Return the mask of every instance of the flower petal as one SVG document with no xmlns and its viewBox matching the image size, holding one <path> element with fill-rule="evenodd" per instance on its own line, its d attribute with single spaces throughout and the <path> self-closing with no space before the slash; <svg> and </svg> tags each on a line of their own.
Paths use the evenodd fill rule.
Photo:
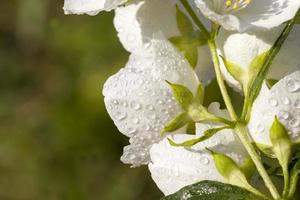
<svg viewBox="0 0 300 200">
<path fill-rule="evenodd" d="M 172 0 L 150 0 L 152 1 L 142 0 L 131 4 L 125 7 L 120 7 L 116 9 L 116 14 L 114 19 L 114 23 L 120 40 L 126 50 L 136 55 L 145 55 L 149 54 L 149 47 L 153 38 L 158 31 L 167 39 L 176 36 L 180 35 L 177 25 L 176 16 L 176 1 Z M 196 71 L 200 80 L 205 84 L 214 78 L 214 72 L 207 45 L 198 46 L 198 62 L 196 67 Z"/>
<path fill-rule="evenodd" d="M 139 54 L 139 55 L 144 54 L 145 50 L 144 49 L 151 40 L 153 38 L 153 34 L 159 31 L 167 38 L 169 38 L 175 35 L 179 35 L 176 19 L 176 9 L 175 4 L 173 0 L 153 0 L 149 1 L 147 0 L 143 0 L 131 4 L 125 7 L 120 7 L 116 9 L 116 13 L 114 21 L 115 26 L 119 37 L 122 43 L 127 50 L 132 53 Z"/>
<path fill-rule="evenodd" d="M 99 13 L 101 11 L 109 11 L 126 2 L 128 0 L 65 0 L 64 2 L 64 6 L 63 8 L 65 12 L 65 14 L 84 14 L 95 15 Z"/>
<path fill-rule="evenodd" d="M 247 154 L 242 145 L 231 130 L 223 130 L 208 140 L 189 148 L 179 147 L 174 147 L 170 145 L 167 139 L 165 139 L 159 143 L 153 145 L 150 151 L 151 158 L 151 162 L 149 165 L 149 169 L 153 178 L 157 185 L 164 194 L 167 195 L 171 194 L 188 185 L 204 180 L 210 180 L 224 182 L 223 177 L 218 172 L 215 166 L 213 159 L 210 154 L 205 148 L 209 148 L 218 152 L 221 152 L 229 156 L 239 164 L 243 164 L 242 163 Z M 182 134 L 184 135 L 177 134 L 171 138 L 178 143 L 193 139 L 196 137 L 195 136 Z M 197 125 L 197 134 L 201 135 L 203 130 L 198 128 L 198 123 Z"/>
<path fill-rule="evenodd" d="M 218 50 L 223 57 L 228 60 L 238 65 L 244 69 L 247 70 L 252 60 L 259 55 L 266 51 L 270 49 L 283 29 L 283 26 L 271 30 L 263 32 L 241 33 L 233 33 L 226 31 L 221 31 L 219 35 L 218 42 Z M 300 38 L 297 36 L 300 32 L 300 26 L 296 24 L 294 28 L 276 57 L 273 62 L 268 75 L 268 79 L 274 79 L 278 80 L 287 75 L 300 69 L 300 61 L 298 58 L 298 53 L 300 45 Z M 227 71 L 225 67 L 223 62 L 221 62 L 221 67 L 224 77 L 228 83 L 236 89 L 240 89 L 240 85 Z"/>
<path fill-rule="evenodd" d="M 108 79 L 104 87 L 103 93 L 105 97 L 105 102 L 108 112 L 121 132 L 131 138 L 132 146 L 126 148 L 122 160 L 126 163 L 130 163 L 136 166 L 148 163 L 149 157 L 147 152 L 150 146 L 154 143 L 160 140 L 160 133 L 165 124 L 179 113 L 180 109 L 176 102 L 168 85 L 165 80 L 175 83 L 184 85 L 194 92 L 196 92 L 199 82 L 196 75 L 189 64 L 175 48 L 166 40 L 154 40 L 151 46 L 152 54 L 143 57 L 132 55 L 125 68 L 121 69 L 117 74 Z"/>
<path fill-rule="evenodd" d="M 241 10 L 241 13 L 238 13 L 241 23 L 241 30 L 245 30 L 251 25 L 259 28 L 270 29 L 276 27 L 293 18 L 297 12 L 300 6 L 300 1 L 298 0 L 253 0 L 245 9 Z"/>
<path fill-rule="evenodd" d="M 220 0 L 195 0 L 197 6 L 206 17 L 215 22 L 219 24 L 226 29 L 230 31 L 236 31 L 243 32 L 251 28 L 255 28 L 270 29 L 276 27 L 293 18 L 298 10 L 300 5 L 300 1 L 290 0 L 253 0 L 249 3 L 244 2 L 244 6 L 231 9 L 228 9 L 226 5 L 226 1 Z"/>
<path fill-rule="evenodd" d="M 248 126 L 252 137 L 255 142 L 268 145 L 272 145 L 269 138 L 269 130 L 276 116 L 278 116 L 280 121 L 287 129 L 293 142 L 297 142 L 300 138 L 300 70 L 287 76 L 282 79 L 269 90 L 265 84 L 264 84 L 260 93 L 253 105 L 251 118 Z"/>
</svg>

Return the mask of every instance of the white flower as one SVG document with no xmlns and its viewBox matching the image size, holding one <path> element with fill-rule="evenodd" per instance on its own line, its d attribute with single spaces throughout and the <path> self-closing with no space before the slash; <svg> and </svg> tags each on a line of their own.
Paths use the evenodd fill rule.
<svg viewBox="0 0 300 200">
<path fill-rule="evenodd" d="M 124 154 L 121 159 L 123 162 L 132 164 L 136 166 L 149 163 L 149 149 L 151 145 L 161 140 L 160 133 L 162 129 L 168 121 L 175 117 L 181 111 L 174 99 L 170 89 L 165 80 L 175 83 L 185 85 L 194 93 L 199 85 L 199 78 L 203 83 L 208 83 L 212 78 L 213 68 L 208 53 L 207 47 L 199 47 L 199 57 L 197 67 L 198 77 L 184 56 L 168 40 L 168 38 L 179 35 L 176 19 L 176 1 L 170 0 L 144 0 L 133 2 L 126 6 L 117 8 L 114 22 L 119 38 L 126 50 L 131 53 L 130 59 L 125 68 L 109 79 L 105 85 L 104 94 L 107 109 L 119 130 L 130 138 L 130 145 L 124 148 Z"/>
<path fill-rule="evenodd" d="M 130 4 L 124 7 L 120 7 L 116 9 L 116 13 L 114 21 L 114 24 L 118 33 L 118 37 L 126 50 L 137 55 L 143 55 L 147 54 L 147 50 L 155 33 L 160 32 L 163 34 L 166 39 L 180 35 L 177 25 L 176 18 L 176 6 L 178 2 L 175 0 L 142 0 Z M 208 83 L 214 76 L 214 72 L 212 63 L 207 45 L 198 46 L 198 61 L 196 69 L 199 79 L 204 83 Z"/>
<path fill-rule="evenodd" d="M 63 8 L 65 12 L 65 14 L 84 14 L 95 15 L 99 13 L 101 11 L 109 11 L 116 8 L 117 6 L 121 5 L 127 1 L 128 0 L 65 0 L 64 2 L 64 6 Z"/>
<path fill-rule="evenodd" d="M 105 102 L 108 112 L 121 132 L 130 138 L 130 146 L 125 147 L 122 161 L 126 163 L 130 163 L 134 166 L 138 166 L 149 162 L 149 156 L 148 151 L 152 144 L 159 141 L 161 138 L 160 133 L 165 124 L 179 113 L 180 109 L 175 100 L 169 86 L 165 80 L 175 83 L 184 85 L 193 92 L 196 92 L 199 82 L 197 77 L 190 65 L 183 57 L 165 38 L 161 39 L 152 39 L 152 44 L 149 46 L 148 53 L 144 56 L 131 55 L 130 59 L 125 68 L 121 69 L 118 73 L 110 78 L 105 84 L 103 93 L 105 97 Z"/>
<path fill-rule="evenodd" d="M 219 35 L 218 42 L 218 50 L 221 55 L 227 60 L 238 65 L 243 69 L 247 70 L 252 60 L 256 57 L 264 52 L 268 51 L 272 46 L 283 29 L 283 26 L 264 32 L 242 33 L 233 33 L 226 31 L 221 31 Z M 278 54 L 273 62 L 267 77 L 269 79 L 274 79 L 278 80 L 287 75 L 300 69 L 299 49 L 300 45 L 300 39 L 298 36 L 300 32 L 300 26 L 296 24 L 292 31 Z M 225 80 L 232 86 L 237 89 L 241 88 L 240 87 L 239 83 L 228 73 L 222 61 L 221 62 L 221 67 Z"/>
<path fill-rule="evenodd" d="M 260 93 L 253 105 L 251 119 L 249 123 L 249 130 L 254 141 L 257 143 L 268 145 L 272 145 L 269 138 L 269 131 L 272 124 L 274 121 L 276 115 L 281 123 L 285 126 L 288 131 L 293 142 L 295 143 L 300 141 L 300 71 L 297 71 L 283 78 L 270 89 L 264 84 Z"/>
<path fill-rule="evenodd" d="M 171 194 L 188 185 L 204 180 L 210 180 L 224 182 L 224 178 L 220 175 L 215 166 L 213 159 L 210 154 L 206 149 L 206 147 L 229 156 L 239 164 L 242 164 L 244 160 L 248 155 L 239 140 L 231 130 L 224 130 L 221 131 L 211 138 L 194 146 L 189 148 L 181 147 L 174 147 L 170 145 L 167 139 L 165 139 L 158 144 L 154 144 L 150 151 L 151 158 L 151 162 L 149 165 L 149 169 L 153 178 L 157 185 L 164 194 L 167 195 Z M 202 136 L 203 132 L 208 129 L 213 127 L 217 127 L 217 125 L 211 124 L 198 123 L 196 129 L 196 136 L 181 134 L 174 135 L 172 139 L 177 142 L 182 142 Z M 229 117 L 226 110 L 220 110 L 218 103 L 214 103 L 209 106 L 209 111 L 217 115 L 225 116 Z"/>
<path fill-rule="evenodd" d="M 294 17 L 299 8 L 300 4 L 300 0 L 195 0 L 196 4 L 201 11 L 206 17 L 215 22 L 219 24 L 228 30 L 233 30 L 241 32 L 253 27 L 259 28 L 268 29 L 278 26 Z"/>
</svg>

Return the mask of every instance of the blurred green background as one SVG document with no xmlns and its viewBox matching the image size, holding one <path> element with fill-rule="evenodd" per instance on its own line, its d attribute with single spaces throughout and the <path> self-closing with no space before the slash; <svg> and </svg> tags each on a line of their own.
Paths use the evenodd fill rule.
<svg viewBox="0 0 300 200">
<path fill-rule="evenodd" d="M 146 167 L 132 169 L 119 161 L 123 147 L 129 140 L 118 132 L 106 112 L 101 92 L 104 81 L 126 63 L 128 55 L 119 42 L 113 27 L 113 13 L 103 13 L 94 17 L 86 16 L 65 16 L 62 9 L 63 1 L 47 0 L 3 0 L 0 7 L 0 200 L 9 200 L 118 200 L 151 200 L 158 199 L 161 195 L 151 179 Z"/>
</svg>

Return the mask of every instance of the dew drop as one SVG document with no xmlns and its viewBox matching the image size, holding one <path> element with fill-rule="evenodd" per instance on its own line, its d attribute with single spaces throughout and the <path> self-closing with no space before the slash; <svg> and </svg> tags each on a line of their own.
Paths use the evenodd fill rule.
<svg viewBox="0 0 300 200">
<path fill-rule="evenodd" d="M 145 125 L 144 128 L 147 132 L 148 131 L 150 130 L 150 126 L 149 125 Z M 151 136 L 150 134 L 149 136 Z"/>
<path fill-rule="evenodd" d="M 161 105 L 163 104 L 163 101 L 161 100 L 157 100 L 157 103 Z"/>
<path fill-rule="evenodd" d="M 298 99 L 294 102 L 294 106 L 299 109 L 300 109 L 300 99 Z"/>
<path fill-rule="evenodd" d="M 283 104 L 288 105 L 292 102 L 291 101 L 288 97 L 283 97 L 282 100 Z"/>
<path fill-rule="evenodd" d="M 299 120 L 295 119 L 293 119 L 289 122 L 290 126 L 295 127 L 299 126 L 300 123 Z"/>
<path fill-rule="evenodd" d="M 120 121 L 122 121 L 122 120 L 126 119 L 127 115 L 128 114 L 124 113 L 118 112 L 116 116 L 116 119 Z"/>
<path fill-rule="evenodd" d="M 290 92 L 295 92 L 299 90 L 300 88 L 300 82 L 297 80 L 291 79 L 287 81 L 286 84 L 287 90 Z"/>
<path fill-rule="evenodd" d="M 138 103 L 134 102 L 131 103 L 131 108 L 132 108 L 137 111 L 138 110 L 140 110 L 142 106 Z"/>
<path fill-rule="evenodd" d="M 153 109 L 155 108 L 151 105 L 147 105 L 146 108 L 151 111 L 155 110 Z"/>
<path fill-rule="evenodd" d="M 129 134 L 134 134 L 136 131 L 136 129 L 134 128 L 129 128 L 128 131 Z"/>
<path fill-rule="evenodd" d="M 204 156 L 200 158 L 200 162 L 205 165 L 208 165 L 209 163 L 209 159 L 206 157 Z"/>
<path fill-rule="evenodd" d="M 284 111 L 280 111 L 279 115 L 280 119 L 284 119 L 285 120 L 289 119 L 290 115 L 288 112 Z"/>
<path fill-rule="evenodd" d="M 132 121 L 134 124 L 138 124 L 140 120 L 137 118 L 133 118 Z"/>
<path fill-rule="evenodd" d="M 120 104 L 119 103 L 117 100 L 113 100 L 113 104 L 116 105 Z"/>
<path fill-rule="evenodd" d="M 278 105 L 278 101 L 274 98 L 270 98 L 269 100 L 269 104 L 274 107 L 276 107 Z"/>
<path fill-rule="evenodd" d="M 257 132 L 261 133 L 264 132 L 265 128 L 262 124 L 258 124 L 257 127 Z"/>
<path fill-rule="evenodd" d="M 130 33 L 127 37 L 127 38 L 129 42 L 133 42 L 135 40 L 135 36 L 131 34 Z"/>
</svg>

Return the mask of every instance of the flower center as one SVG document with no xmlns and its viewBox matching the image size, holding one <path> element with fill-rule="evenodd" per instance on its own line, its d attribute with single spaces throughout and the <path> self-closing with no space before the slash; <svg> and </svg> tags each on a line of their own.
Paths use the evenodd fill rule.
<svg viewBox="0 0 300 200">
<path fill-rule="evenodd" d="M 250 4 L 251 2 L 251 0 L 225 0 L 226 7 L 229 12 L 234 11 L 236 11 L 244 8 Z"/>
<path fill-rule="evenodd" d="M 221 14 L 232 13 L 240 10 L 245 8 L 246 7 L 250 4 L 252 0 L 213 0 L 213 5 L 216 11 Z"/>
</svg>

